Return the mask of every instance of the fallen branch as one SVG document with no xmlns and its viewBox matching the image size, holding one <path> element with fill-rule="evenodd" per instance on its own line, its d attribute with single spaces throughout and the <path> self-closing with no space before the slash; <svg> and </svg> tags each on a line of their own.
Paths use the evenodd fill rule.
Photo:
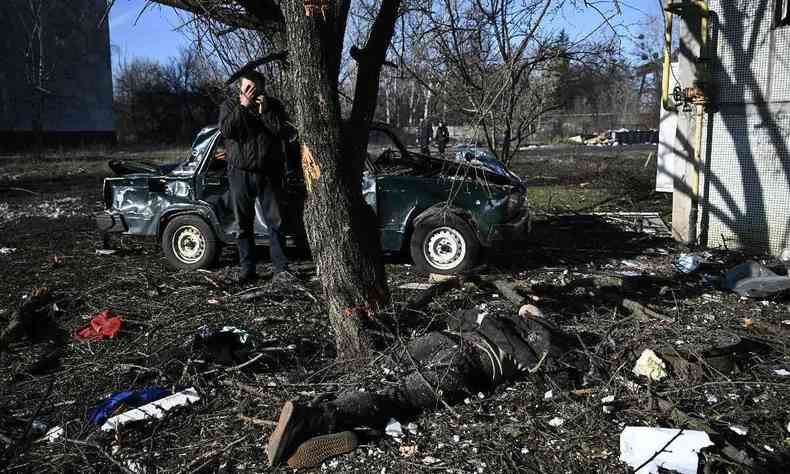
<svg viewBox="0 0 790 474">
<path fill-rule="evenodd" d="M 632 315 L 641 321 L 652 318 L 662 320 L 668 322 L 674 322 L 674 319 L 649 308 L 649 307 L 635 301 L 624 298 L 618 304 L 632 313 Z"/>
<path fill-rule="evenodd" d="M 187 467 L 188 470 L 195 466 L 199 463 L 204 462 L 198 466 L 190 472 L 195 473 L 200 471 L 209 464 L 214 461 L 214 458 L 226 452 L 230 448 L 246 439 L 248 435 L 245 435 L 237 440 L 233 441 L 223 448 L 215 449 L 210 451 L 205 454 L 200 456 L 191 462 Z"/>
<path fill-rule="evenodd" d="M 501 294 L 518 308 L 527 303 L 527 298 L 521 295 L 517 290 L 520 285 L 516 282 L 509 282 L 502 279 L 497 279 L 489 277 L 479 276 L 477 281 L 490 285 L 497 289 Z"/>
<path fill-rule="evenodd" d="M 90 447 L 95 449 L 112 463 L 123 472 L 127 474 L 135 474 L 133 471 L 122 464 L 108 453 L 100 446 L 96 444 L 78 440 L 66 438 L 64 441 L 80 446 Z"/>
<path fill-rule="evenodd" d="M 247 361 L 241 364 L 235 366 L 222 369 L 214 369 L 201 373 L 203 376 L 218 372 L 226 372 L 237 371 L 252 364 L 261 358 L 265 354 L 261 353 Z M 282 349 L 280 348 L 269 348 L 272 349 Z"/>
<path fill-rule="evenodd" d="M 15 191 L 27 193 L 31 195 L 38 195 L 38 193 L 32 191 L 24 188 L 16 187 L 9 187 L 7 188 L 0 188 L 0 191 Z"/>
<path fill-rule="evenodd" d="M 461 283 L 461 279 L 457 277 L 452 278 L 434 285 L 422 291 L 416 298 L 409 302 L 399 316 L 405 316 L 411 313 L 415 313 L 430 303 L 435 298 L 455 288 L 460 287 Z"/>
</svg>

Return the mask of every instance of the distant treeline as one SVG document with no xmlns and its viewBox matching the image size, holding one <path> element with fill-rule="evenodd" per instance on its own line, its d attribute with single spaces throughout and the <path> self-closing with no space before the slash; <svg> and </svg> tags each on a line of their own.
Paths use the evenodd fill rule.
<svg viewBox="0 0 790 474">
<path fill-rule="evenodd" d="M 152 143 L 189 144 L 194 137 L 196 132 L 206 125 L 216 123 L 218 116 L 218 105 L 225 93 L 222 82 L 213 78 L 208 69 L 201 67 L 201 63 L 196 54 L 189 50 L 183 50 L 179 56 L 164 64 L 149 60 L 137 58 L 120 66 L 115 79 L 115 89 L 114 104 L 117 134 L 119 143 Z"/>
</svg>

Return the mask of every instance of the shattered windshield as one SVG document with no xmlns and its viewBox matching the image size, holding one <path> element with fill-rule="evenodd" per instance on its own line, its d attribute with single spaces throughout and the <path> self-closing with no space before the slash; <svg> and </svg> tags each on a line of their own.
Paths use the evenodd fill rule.
<svg viewBox="0 0 790 474">
<path fill-rule="evenodd" d="M 455 160 L 462 163 L 466 163 L 472 166 L 484 169 L 497 175 L 519 180 L 519 178 L 506 167 L 503 163 L 498 160 L 488 151 L 477 147 L 465 147 L 457 149 L 453 156 Z"/>
<path fill-rule="evenodd" d="M 209 128 L 201 130 L 192 144 L 189 156 L 172 171 L 172 174 L 181 175 L 190 174 L 194 174 L 202 158 L 207 152 L 211 145 L 213 139 L 217 132 L 217 128 Z"/>
</svg>

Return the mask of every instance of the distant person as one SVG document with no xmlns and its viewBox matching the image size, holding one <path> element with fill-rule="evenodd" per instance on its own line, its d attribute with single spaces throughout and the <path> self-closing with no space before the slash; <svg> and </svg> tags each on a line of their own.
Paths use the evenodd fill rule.
<svg viewBox="0 0 790 474">
<path fill-rule="evenodd" d="M 275 280 L 294 280 L 294 276 L 288 272 L 288 260 L 284 253 L 285 239 L 280 229 L 281 219 L 278 199 L 281 194 L 285 161 L 284 140 L 294 140 L 296 132 L 288 122 L 283 105 L 275 99 L 264 94 L 265 77 L 257 71 L 250 71 L 241 76 L 238 98 L 230 97 L 221 105 L 219 121 L 221 132 L 224 137 L 227 151 L 228 177 L 231 194 L 231 204 L 239 228 L 237 237 L 241 270 L 238 280 L 243 283 L 257 279 L 254 226 L 256 214 L 255 203 L 259 200 L 263 220 L 270 232 L 270 254 Z"/>
<path fill-rule="evenodd" d="M 421 153 L 426 155 L 430 155 L 430 143 L 433 137 L 433 130 L 430 121 L 423 119 L 420 124 L 419 130 L 418 132 L 420 149 Z"/>
<path fill-rule="evenodd" d="M 436 135 L 436 139 L 437 145 L 440 155 L 444 155 L 446 147 L 450 140 L 450 136 L 449 131 L 447 127 L 444 123 L 440 121 L 437 128 Z"/>
</svg>

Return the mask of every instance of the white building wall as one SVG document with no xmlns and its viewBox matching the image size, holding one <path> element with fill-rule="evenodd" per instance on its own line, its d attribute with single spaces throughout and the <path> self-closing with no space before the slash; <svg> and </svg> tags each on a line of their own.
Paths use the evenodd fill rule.
<svg viewBox="0 0 790 474">
<path fill-rule="evenodd" d="M 714 55 L 711 65 L 716 105 L 706 119 L 699 230 L 702 243 L 712 247 L 744 248 L 755 251 L 777 254 L 790 245 L 790 75 L 790 26 L 774 27 L 774 0 L 711 0 L 712 20 L 711 29 Z"/>
</svg>

